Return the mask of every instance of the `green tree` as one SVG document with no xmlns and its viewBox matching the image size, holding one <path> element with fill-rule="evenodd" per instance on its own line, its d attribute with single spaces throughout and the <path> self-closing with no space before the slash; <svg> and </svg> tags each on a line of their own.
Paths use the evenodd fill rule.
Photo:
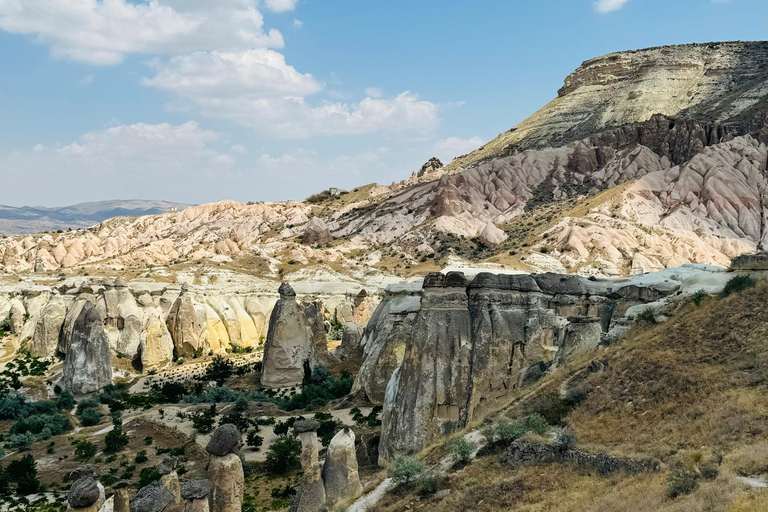
<svg viewBox="0 0 768 512">
<path fill-rule="evenodd" d="M 270 446 L 266 458 L 266 468 L 269 473 L 279 475 L 287 473 L 298 468 L 300 464 L 301 443 L 292 437 L 286 435 L 281 437 Z"/>
<path fill-rule="evenodd" d="M 17 493 L 23 496 L 36 493 L 40 490 L 40 483 L 37 477 L 36 463 L 32 455 L 28 454 L 23 457 L 10 462 L 7 469 L 10 479 L 10 481 L 17 484 Z"/>
<path fill-rule="evenodd" d="M 86 440 L 81 440 L 76 442 L 75 447 L 75 457 L 80 461 L 85 462 L 89 460 L 95 456 L 98 450 L 96 445 Z"/>
<path fill-rule="evenodd" d="M 218 386 L 222 386 L 226 380 L 230 378 L 234 371 L 234 363 L 230 360 L 225 358 L 220 355 L 217 355 L 206 368 L 205 373 L 207 379 L 216 382 Z"/>
</svg>

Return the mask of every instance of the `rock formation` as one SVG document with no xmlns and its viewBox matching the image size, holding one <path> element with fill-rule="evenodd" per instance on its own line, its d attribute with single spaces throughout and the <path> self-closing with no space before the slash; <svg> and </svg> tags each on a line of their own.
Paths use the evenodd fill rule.
<svg viewBox="0 0 768 512">
<path fill-rule="evenodd" d="M 323 466 L 318 461 L 318 453 L 320 445 L 316 433 L 319 423 L 315 420 L 301 420 L 294 423 L 294 432 L 301 442 L 302 449 L 300 461 L 303 473 L 301 484 L 290 508 L 290 512 L 319 512 L 325 509 L 326 501 L 326 492 L 322 477 Z"/>
<path fill-rule="evenodd" d="M 103 502 L 103 489 L 93 476 L 84 476 L 73 483 L 67 495 L 68 510 L 80 512 L 97 512 Z"/>
<path fill-rule="evenodd" d="M 185 482 L 182 486 L 181 491 L 181 498 L 185 501 L 185 512 L 206 512 L 210 511 L 208 497 L 211 490 L 211 485 L 209 481 L 204 479 L 196 479 Z"/>
<path fill-rule="evenodd" d="M 130 512 L 162 512 L 173 502 L 174 498 L 173 494 L 168 489 L 168 488 L 159 481 L 155 481 L 137 491 L 136 497 L 130 503 Z"/>
<path fill-rule="evenodd" d="M 117 354 L 131 357 L 136 354 L 141 339 L 142 321 L 142 314 L 133 296 L 128 289 L 126 282 L 121 278 L 117 278 L 113 283 L 105 279 L 105 291 L 99 298 L 97 306 L 101 315 L 104 319 L 104 327 L 110 342 L 110 346 Z"/>
<path fill-rule="evenodd" d="M 30 349 L 31 356 L 46 358 L 56 355 L 60 335 L 67 311 L 68 302 L 62 296 L 54 296 L 45 305 L 42 309 L 37 321 Z"/>
<path fill-rule="evenodd" d="M 110 357 L 109 343 L 103 325 L 103 320 L 95 306 L 89 302 L 85 302 L 80 313 L 74 323 L 71 337 L 64 362 L 61 385 L 76 395 L 83 395 L 103 388 L 107 385 L 112 383 L 112 369 Z"/>
<path fill-rule="evenodd" d="M 330 231 L 324 221 L 319 217 L 312 217 L 307 224 L 301 240 L 303 244 L 310 245 L 322 245 L 330 243 L 334 239 Z"/>
<path fill-rule="evenodd" d="M 593 350 L 607 333 L 616 334 L 623 332 L 639 312 L 649 304 L 659 311 L 685 295 L 706 287 L 712 291 L 723 286 L 730 274 L 721 269 L 704 266 L 689 265 L 631 279 L 589 279 L 573 275 L 542 274 L 497 275 L 481 272 L 469 283 L 461 273 L 430 274 L 425 277 L 419 305 L 411 326 L 398 341 L 404 352 L 397 367 L 392 370 L 383 397 L 382 429 L 379 450 L 380 462 L 384 463 L 396 453 L 412 453 L 455 431 L 500 405 L 515 390 L 534 381 L 555 365 L 563 364 L 575 355 Z M 394 361 L 382 357 L 382 349 L 392 350 L 391 326 L 397 317 L 388 311 L 395 299 L 402 302 L 407 295 L 386 297 L 365 331 L 372 336 L 367 340 L 365 360 L 352 389 L 364 391 L 374 403 L 381 395 L 382 374 L 371 371 L 378 360 L 391 369 Z M 419 292 L 411 290 L 414 302 Z M 368 351 L 368 346 L 381 348 Z"/>
<path fill-rule="evenodd" d="M 322 471 L 322 479 L 325 487 L 326 501 L 331 506 L 345 499 L 357 497 L 362 493 L 362 486 L 359 479 L 357 458 L 355 448 L 355 434 L 350 428 L 344 428 L 333 437 L 328 447 Z"/>
<path fill-rule="evenodd" d="M 158 312 L 151 311 L 147 313 L 143 328 L 141 332 L 141 339 L 137 350 L 136 359 L 140 363 L 141 371 L 147 371 L 161 369 L 171 364 L 173 359 L 174 351 L 174 343 L 166 327 L 165 323 Z"/>
<path fill-rule="evenodd" d="M 312 329 L 302 308 L 296 301 L 296 294 L 289 284 L 283 283 L 279 289 L 280 298 L 275 305 L 271 314 L 264 352 L 261 381 L 263 385 L 273 387 L 289 387 L 301 384 L 304 376 L 304 367 L 306 363 L 313 367 L 317 363 L 315 345 Z"/>
<path fill-rule="evenodd" d="M 334 350 L 334 354 L 341 359 L 362 356 L 362 349 L 361 342 L 364 331 L 363 327 L 353 322 L 348 322 L 344 324 L 343 329 L 341 344 Z"/>
<path fill-rule="evenodd" d="M 316 432 L 320 424 L 315 419 L 295 421 L 294 426 L 294 434 L 299 438 L 302 447 L 301 464 L 304 475 L 297 493 L 292 502 L 289 512 L 317 512 L 328 510 L 341 501 L 359 496 L 363 490 L 359 480 L 354 433 L 347 427 L 336 434 L 329 445 L 324 463 L 318 462 L 318 452 L 320 448 Z"/>
<path fill-rule="evenodd" d="M 211 487 L 209 498 L 211 512 L 241 512 L 244 490 L 244 475 L 242 463 L 235 451 L 239 448 L 241 441 L 239 432 L 234 425 L 226 424 L 216 430 L 205 450 L 212 455 L 208 467 L 208 477 Z"/>
</svg>

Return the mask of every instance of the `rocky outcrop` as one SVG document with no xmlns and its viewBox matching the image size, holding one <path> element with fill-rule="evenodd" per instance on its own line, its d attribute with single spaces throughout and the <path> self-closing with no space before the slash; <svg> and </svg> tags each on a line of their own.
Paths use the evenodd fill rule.
<svg viewBox="0 0 768 512">
<path fill-rule="evenodd" d="M 300 420 L 294 423 L 294 433 L 299 439 L 302 445 L 301 462 L 303 477 L 298 491 L 291 504 L 290 512 L 317 512 L 328 510 L 341 501 L 359 496 L 363 491 L 359 480 L 354 433 L 347 427 L 336 434 L 329 445 L 324 463 L 318 461 L 319 444 L 316 431 L 320 424 L 314 419 L 309 420 Z"/>
<path fill-rule="evenodd" d="M 112 350 L 120 355 L 131 357 L 136 354 L 141 339 L 142 323 L 142 314 L 133 296 L 129 290 L 125 281 L 121 278 L 117 278 L 113 283 L 108 280 L 104 281 L 105 290 L 99 297 L 97 307 L 104 320 L 104 328 L 109 339 Z"/>
<path fill-rule="evenodd" d="M 94 305 L 89 302 L 85 302 L 75 322 L 64 362 L 61 386 L 77 395 L 83 395 L 103 388 L 107 385 L 112 383 L 112 369 L 109 342 L 103 326 L 103 319 Z"/>
<path fill-rule="evenodd" d="M 406 342 L 410 339 L 413 325 L 421 305 L 421 289 L 420 285 L 390 285 L 383 300 L 376 309 L 366 327 L 361 342 L 363 350 L 363 362 L 354 382 L 352 394 L 362 393 L 370 401 L 375 404 L 383 403 L 388 382 L 394 371 L 402 361 L 405 352 Z"/>
<path fill-rule="evenodd" d="M 593 470 L 602 475 L 609 475 L 621 472 L 629 474 L 648 473 L 654 473 L 660 471 L 660 465 L 658 461 L 651 459 L 638 460 L 629 458 L 618 457 L 605 453 L 594 454 L 580 450 L 570 449 L 561 449 L 560 447 L 548 444 L 525 441 L 514 441 L 508 448 L 503 459 L 507 465 L 515 467 L 521 464 L 548 464 L 556 462 L 570 462 L 586 470 Z"/>
<path fill-rule="evenodd" d="M 209 498 L 210 510 L 214 512 L 240 512 L 242 507 L 244 488 L 244 474 L 241 460 L 235 452 L 240 447 L 241 436 L 237 428 L 230 424 L 225 424 L 215 431 L 206 449 L 211 456 L 208 468 L 208 477 L 211 487 Z"/>
<path fill-rule="evenodd" d="M 479 241 L 486 245 L 497 245 L 503 242 L 508 238 L 506 234 L 500 229 L 492 223 L 488 222 L 478 236 Z"/>
<path fill-rule="evenodd" d="M 716 293 L 732 275 L 719 268 L 691 265 L 629 279 L 593 279 L 574 275 L 538 274 L 497 275 L 481 272 L 468 282 L 462 273 L 430 274 L 425 277 L 415 318 L 402 340 L 404 354 L 399 365 L 391 372 L 383 397 L 382 427 L 378 460 L 384 465 L 394 454 L 416 452 L 503 405 L 516 390 L 535 381 L 552 368 L 566 363 L 574 357 L 594 350 L 607 334 L 615 335 L 625 330 L 639 311 L 651 304 L 658 311 L 700 289 Z M 372 362 L 382 360 L 381 353 L 366 350 L 366 357 L 353 389 L 379 391 L 384 376 L 371 371 Z M 365 331 L 372 332 L 390 324 L 376 314 Z M 368 341 L 386 348 L 389 335 Z M 383 312 L 393 300 L 386 296 L 379 308 Z"/>
<path fill-rule="evenodd" d="M 174 351 L 174 343 L 164 321 L 157 311 L 151 310 L 146 314 L 143 328 L 141 332 L 141 340 L 137 352 L 136 359 L 140 364 L 140 368 L 143 372 L 165 368 L 172 363 Z"/>
<path fill-rule="evenodd" d="M 343 328 L 341 344 L 334 350 L 334 354 L 341 359 L 362 357 L 362 349 L 361 342 L 364 331 L 363 327 L 355 323 L 348 322 L 344 324 Z"/>
<path fill-rule="evenodd" d="M 358 472 L 358 466 L 355 447 L 355 434 L 350 428 L 344 428 L 333 437 L 328 447 L 321 475 L 325 487 L 326 499 L 327 504 L 331 506 L 343 500 L 358 497 L 363 491 Z"/>
<path fill-rule="evenodd" d="M 301 384 L 304 376 L 305 363 L 312 367 L 317 363 L 315 344 L 312 329 L 302 307 L 296 301 L 296 294 L 289 284 L 283 283 L 279 290 L 280 299 L 276 303 L 270 316 L 269 327 L 265 345 L 261 378 L 262 385 L 273 387 L 289 387 Z"/>
<path fill-rule="evenodd" d="M 30 354 L 36 357 L 46 358 L 56 355 L 59 340 L 66 315 L 69 301 L 60 296 L 53 296 L 49 302 L 43 307 L 37 321 L 34 333 L 30 347 Z"/>
<path fill-rule="evenodd" d="M 173 495 L 164 484 L 159 481 L 155 481 L 137 491 L 136 497 L 130 503 L 130 512 L 164 512 L 168 506 L 172 504 L 174 499 Z"/>
<path fill-rule="evenodd" d="M 324 245 L 333 241 L 333 237 L 326 223 L 319 217 L 312 217 L 307 224 L 301 239 L 302 243 L 308 245 Z"/>
<path fill-rule="evenodd" d="M 208 497 L 211 490 L 211 485 L 209 481 L 205 479 L 196 479 L 185 482 L 181 488 L 181 497 L 185 502 L 185 512 L 209 512 L 209 507 Z"/>
</svg>

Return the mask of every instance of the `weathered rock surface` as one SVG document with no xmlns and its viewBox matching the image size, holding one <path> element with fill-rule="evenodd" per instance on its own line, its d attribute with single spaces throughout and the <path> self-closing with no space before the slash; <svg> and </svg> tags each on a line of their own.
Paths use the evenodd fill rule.
<svg viewBox="0 0 768 512">
<path fill-rule="evenodd" d="M 167 506 L 173 502 L 174 496 L 160 481 L 156 481 L 142 488 L 137 492 L 136 496 L 130 503 L 130 512 L 161 512 L 165 510 Z"/>
<path fill-rule="evenodd" d="M 244 474 L 241 460 L 236 454 L 230 453 L 222 457 L 213 456 L 210 461 L 208 469 L 208 479 L 211 484 L 211 491 L 209 496 L 210 510 L 216 512 L 241 512 L 244 489 Z"/>
<path fill-rule="evenodd" d="M 215 430 L 206 447 L 206 451 L 212 455 L 222 457 L 234 452 L 240 448 L 241 444 L 241 434 L 235 425 L 229 424 L 224 424 Z"/>
<path fill-rule="evenodd" d="M 617 334 L 626 329 L 640 310 L 651 305 L 659 311 L 700 288 L 715 294 L 733 274 L 714 267 L 687 265 L 683 267 L 626 279 L 592 279 L 571 275 L 544 274 L 536 275 L 497 275 L 481 273 L 468 283 L 460 273 L 430 274 L 425 277 L 415 320 L 403 339 L 404 356 L 391 373 L 384 391 L 379 459 L 382 465 L 396 453 L 412 453 L 461 428 L 498 406 L 517 389 L 533 382 L 555 365 L 563 364 L 576 355 L 593 350 L 607 333 Z M 353 389 L 378 392 L 383 375 L 370 372 L 370 362 L 381 360 L 381 354 L 366 350 L 366 357 Z M 366 330 L 370 332 L 392 321 L 382 321 L 377 312 Z M 385 331 L 382 339 L 368 340 L 375 345 L 386 346 L 389 336 Z M 383 311 L 392 300 L 386 296 L 379 308 Z"/>
<path fill-rule="evenodd" d="M 96 481 L 92 476 L 86 476 L 75 481 L 72 485 L 67 496 L 67 501 L 70 506 L 75 509 L 89 507 L 97 502 L 100 497 L 100 491 Z"/>
<path fill-rule="evenodd" d="M 104 320 L 104 328 L 110 342 L 110 347 L 118 354 L 131 357 L 136 354 L 141 339 L 142 323 L 142 314 L 133 296 L 130 292 L 125 281 L 121 278 L 117 278 L 113 283 L 105 279 L 105 292 L 101 294 L 97 303 L 97 307 Z"/>
<path fill-rule="evenodd" d="M 65 320 L 68 304 L 72 300 L 66 301 L 63 297 L 57 296 L 53 296 L 49 302 L 43 307 L 37 321 L 30 349 L 31 356 L 45 358 L 54 356 L 56 353 L 63 324 Z"/>
<path fill-rule="evenodd" d="M 211 483 L 206 479 L 197 478 L 199 479 L 190 480 L 182 484 L 181 491 L 181 497 L 188 500 L 197 499 L 201 499 L 207 497 L 211 490 Z"/>
<path fill-rule="evenodd" d="M 166 324 L 158 312 L 151 310 L 146 315 L 143 328 L 141 332 L 141 340 L 137 352 L 137 358 L 141 365 L 141 369 L 145 372 L 164 368 L 170 365 L 173 360 L 174 344 L 170 334 L 167 329 Z"/>
<path fill-rule="evenodd" d="M 283 283 L 279 290 L 280 298 L 274 306 L 270 319 L 268 332 L 264 350 L 261 383 L 266 386 L 275 387 L 291 387 L 299 384 L 303 381 L 305 361 L 311 368 L 317 363 L 315 344 L 312 329 L 302 307 L 296 301 L 296 295 L 293 289 L 287 283 Z"/>
<path fill-rule="evenodd" d="M 323 245 L 329 243 L 334 239 L 328 227 L 320 217 L 313 217 L 307 224 L 304 232 L 302 236 L 302 243 L 309 245 Z"/>
<path fill-rule="evenodd" d="M 95 306 L 89 302 L 85 302 L 74 324 L 69 346 L 65 357 L 61 382 L 61 386 L 77 395 L 83 395 L 103 388 L 107 385 L 112 383 L 112 369 L 110 357 L 109 341 L 104 330 L 102 318 Z"/>
<path fill-rule="evenodd" d="M 331 505 L 345 499 L 354 498 L 362 494 L 362 486 L 359 479 L 357 458 L 355 447 L 355 434 L 351 429 L 345 428 L 338 432 L 331 441 L 328 447 L 322 471 L 322 478 L 325 486 L 326 502 Z"/>
</svg>

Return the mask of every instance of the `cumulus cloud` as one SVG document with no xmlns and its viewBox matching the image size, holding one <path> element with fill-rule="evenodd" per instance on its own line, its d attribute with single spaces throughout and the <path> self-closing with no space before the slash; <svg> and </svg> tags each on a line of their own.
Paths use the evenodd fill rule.
<svg viewBox="0 0 768 512">
<path fill-rule="evenodd" d="M 438 141 L 434 144 L 432 149 L 434 154 L 444 163 L 448 163 L 454 158 L 468 153 L 478 148 L 483 145 L 485 141 L 479 137 L 472 137 L 467 139 L 463 139 L 456 137 L 449 137 Z"/>
<path fill-rule="evenodd" d="M 252 48 L 279 48 L 283 46 L 282 35 L 276 30 L 264 31 L 263 17 L 256 7 L 256 0 L 220 0 L 212 1 L 190 0 L 156 0 L 138 3 L 123 0 L 0 0 L 0 29 L 13 33 L 35 36 L 36 42 L 48 45 L 52 56 L 101 65 L 117 64 L 129 53 L 170 55 L 202 50 L 234 51 Z M 272 0 L 275 10 L 294 6 L 296 2 L 289 0 Z"/>
<path fill-rule="evenodd" d="M 266 0 L 266 5 L 268 9 L 274 12 L 282 12 L 294 10 L 298 0 Z"/>
<path fill-rule="evenodd" d="M 621 9 L 629 0 L 598 0 L 595 4 L 595 9 L 599 12 L 604 13 L 613 11 Z"/>
<path fill-rule="evenodd" d="M 0 167 L 4 169 L 6 185 L 19 192 L 13 199 L 17 204 L 38 204 L 59 205 L 95 199 L 170 196 L 177 190 L 180 196 L 195 191 L 195 178 L 212 183 L 235 162 L 240 153 L 237 149 L 222 152 L 214 147 L 219 138 L 217 134 L 200 128 L 196 122 L 188 122 L 180 125 L 139 123 L 131 125 L 122 125 L 88 133 L 76 141 L 57 147 L 38 145 L 28 151 L 18 151 L 0 156 Z M 207 186 L 196 187 L 204 190 Z"/>
<path fill-rule="evenodd" d="M 409 92 L 385 99 L 377 89 L 369 90 L 370 95 L 357 103 L 331 102 L 310 103 L 306 98 L 322 90 L 322 85 L 309 74 L 302 74 L 286 63 L 282 55 L 267 48 L 234 53 L 198 52 L 165 60 L 157 60 L 152 64 L 156 71 L 156 76 L 144 80 L 145 85 L 162 89 L 184 98 L 207 116 L 232 120 L 268 135 L 286 138 L 304 138 L 319 135 L 343 135 L 373 133 L 379 131 L 400 134 L 407 134 L 431 132 L 438 123 L 438 106 Z"/>
</svg>

